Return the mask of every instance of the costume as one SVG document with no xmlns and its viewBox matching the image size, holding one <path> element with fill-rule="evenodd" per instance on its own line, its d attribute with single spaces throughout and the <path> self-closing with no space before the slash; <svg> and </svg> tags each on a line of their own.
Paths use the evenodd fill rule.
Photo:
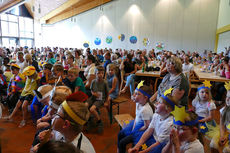
<svg viewBox="0 0 230 153">
<path fill-rule="evenodd" d="M 139 140 L 145 131 L 145 130 L 140 131 L 139 129 L 144 126 L 144 122 L 145 120 L 149 120 L 150 121 L 152 119 L 153 113 L 151 106 L 147 103 L 143 106 L 138 103 L 136 103 L 136 115 L 135 120 L 131 121 L 126 127 L 119 132 L 118 137 L 118 143 L 119 153 L 125 153 L 126 149 L 126 145 L 130 143 L 137 144 Z"/>
<path fill-rule="evenodd" d="M 180 151 L 184 153 L 204 153 L 204 149 L 203 146 L 197 138 L 195 141 L 191 142 L 184 142 L 181 144 Z"/>
<path fill-rule="evenodd" d="M 166 118 L 161 118 L 163 117 L 156 113 L 154 113 L 151 123 L 150 122 L 149 128 L 153 128 L 154 129 L 153 136 L 154 139 L 149 139 L 146 143 L 146 144 L 148 147 L 156 142 L 160 142 L 160 145 L 153 148 L 150 152 L 153 153 L 160 153 L 163 148 L 167 143 L 169 141 L 171 128 L 173 124 L 173 117 L 174 116 L 170 115 Z"/>
<path fill-rule="evenodd" d="M 117 97 L 119 93 L 119 82 L 117 82 L 115 90 L 111 93 L 110 94 L 109 96 L 113 99 L 117 98 Z M 107 75 L 107 80 L 109 88 L 110 91 L 111 89 L 113 84 L 113 80 L 115 76 L 116 77 L 115 75 L 109 76 L 111 75 Z"/>
<path fill-rule="evenodd" d="M 207 135 L 212 138 L 210 145 L 211 149 L 212 148 L 218 149 L 219 148 L 220 132 L 220 127 L 218 126 L 214 128 L 213 127 L 209 127 L 210 131 L 207 132 Z M 228 153 L 229 150 L 230 152 L 229 148 L 230 150 L 229 144 L 230 140 L 229 142 L 230 139 L 229 134 L 230 136 L 230 131 L 225 125 L 226 132 L 225 130 L 224 137 L 228 137 L 226 138 L 228 139 L 226 143 L 223 147 L 223 151 L 224 153 Z M 223 112 L 225 108 L 226 109 L 227 106 L 225 106 L 218 111 L 220 111 L 220 115 L 223 116 Z M 227 125 L 230 123 L 225 124 Z"/>
<path fill-rule="evenodd" d="M 23 75 L 20 73 L 19 72 L 17 76 L 13 75 L 9 82 L 7 91 L 8 95 L 6 100 L 8 107 L 8 108 L 10 112 L 13 111 L 14 108 L 18 100 L 23 89 L 25 85 L 25 79 L 24 75 Z"/>
<path fill-rule="evenodd" d="M 90 88 L 92 92 L 97 92 L 99 95 L 99 97 L 91 96 L 88 100 L 89 107 L 92 107 L 90 106 L 94 105 L 98 108 L 103 105 L 106 99 L 106 98 L 108 95 L 109 90 L 107 82 L 104 80 L 103 80 L 99 82 L 98 83 L 97 79 L 94 79 L 91 84 Z"/>
<path fill-rule="evenodd" d="M 192 102 L 192 106 L 195 107 L 196 111 L 195 109 L 195 113 L 199 116 L 199 120 L 203 119 L 204 118 L 209 116 L 209 112 L 216 109 L 216 106 L 214 102 L 202 102 L 202 103 L 198 101 L 193 100 Z M 199 123 L 200 131 L 202 133 L 206 133 L 208 130 L 208 128 L 205 122 L 201 123 Z M 214 119 L 213 121 L 208 122 L 206 123 L 213 125 L 211 126 L 216 126 Z"/>
<path fill-rule="evenodd" d="M 4 73 L 4 76 L 5 74 L 7 84 L 9 84 L 10 80 L 13 75 L 10 70 L 6 70 Z"/>
<path fill-rule="evenodd" d="M 81 132 L 82 133 L 79 133 L 77 137 L 71 142 L 74 146 L 81 150 L 85 153 L 96 153 L 93 146 L 87 137 Z"/>
<path fill-rule="evenodd" d="M 176 89 L 183 90 L 185 91 L 183 96 L 182 97 L 179 102 L 179 105 L 186 106 L 184 107 L 188 108 L 188 99 L 189 85 L 188 81 L 182 72 L 181 74 L 177 76 L 174 80 L 170 80 L 170 76 L 172 75 L 169 74 L 165 75 L 165 76 L 162 81 L 158 88 L 157 95 L 157 99 L 159 99 L 164 93 L 167 89 L 172 88 Z"/>
</svg>

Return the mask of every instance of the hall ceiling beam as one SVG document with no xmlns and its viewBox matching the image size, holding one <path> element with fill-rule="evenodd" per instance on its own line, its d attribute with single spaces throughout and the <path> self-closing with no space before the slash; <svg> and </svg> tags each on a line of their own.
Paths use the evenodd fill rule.
<svg viewBox="0 0 230 153">
<path fill-rule="evenodd" d="M 40 20 L 43 21 L 49 20 L 51 18 L 59 14 L 67 9 L 71 7 L 75 4 L 76 4 L 81 0 L 69 0 L 63 4 L 59 7 L 55 9 L 46 15 L 41 18 Z"/>
<path fill-rule="evenodd" d="M 0 7 L 0 13 L 1 13 L 9 9 L 10 8 L 14 7 L 16 5 L 25 1 L 26 0 L 9 0 L 8 2 L 1 6 Z"/>
<path fill-rule="evenodd" d="M 25 6 L 31 16 L 34 18 L 34 12 L 32 10 L 32 5 L 29 3 L 25 3 Z"/>
<path fill-rule="evenodd" d="M 80 3 L 79 1 L 79 5 L 73 5 L 75 6 L 68 8 L 70 9 L 67 9 L 61 13 L 47 20 L 46 19 L 46 24 L 53 24 L 55 23 L 71 17 L 79 14 L 94 8 L 109 2 L 113 0 L 87 0 L 88 2 L 86 3 L 84 3 L 80 5 Z M 86 1 L 86 0 L 82 0 L 82 1 Z"/>
</svg>

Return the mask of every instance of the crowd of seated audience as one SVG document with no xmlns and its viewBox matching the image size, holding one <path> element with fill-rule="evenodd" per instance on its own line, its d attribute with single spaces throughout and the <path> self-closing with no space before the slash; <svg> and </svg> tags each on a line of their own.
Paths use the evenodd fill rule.
<svg viewBox="0 0 230 153">
<path fill-rule="evenodd" d="M 0 89 L 1 103 L 7 106 L 8 114 L 3 114 L 2 119 L 12 121 L 20 108 L 22 108 L 22 120 L 19 125 L 19 128 L 23 128 L 29 119 L 28 106 L 30 106 L 30 110 L 33 122 L 36 126 L 37 130 L 32 143 L 31 152 L 39 152 L 46 149 L 45 145 L 62 145 L 65 141 L 67 148 L 76 147 L 76 152 L 81 151 L 89 153 L 95 152 L 93 146 L 88 139 L 82 132 L 85 124 L 88 130 L 95 126 L 98 128 L 99 133 L 103 131 L 103 124 L 100 115 L 100 108 L 104 106 L 110 111 L 111 100 L 117 99 L 119 95 L 130 92 L 130 99 L 136 103 L 136 118 L 126 126 L 118 135 L 118 147 L 117 152 L 121 153 L 125 152 L 134 153 L 139 152 L 143 153 L 147 152 L 160 153 L 180 152 L 187 153 L 204 152 L 203 143 L 202 139 L 211 138 L 210 148 L 213 153 L 219 152 L 222 149 L 224 153 L 229 151 L 230 111 L 229 103 L 230 99 L 230 86 L 226 83 L 212 83 L 212 87 L 207 85 L 207 82 L 199 86 L 195 99 L 189 105 L 189 90 L 190 78 L 194 73 L 194 69 L 198 68 L 202 71 L 230 79 L 230 48 L 225 47 L 225 52 L 215 53 L 206 50 L 202 53 L 179 50 L 175 52 L 164 50 L 155 52 L 154 48 L 147 52 L 147 50 L 97 49 L 81 49 L 52 47 L 30 48 L 25 47 L 15 48 L 0 48 Z M 162 79 L 155 94 L 150 86 L 141 80 L 134 74 L 138 71 L 144 72 L 149 67 L 159 67 Z M 214 112 L 220 104 L 223 108 L 220 111 L 220 128 L 215 128 L 217 125 L 214 119 Z M 121 76 L 126 80 L 124 87 L 120 90 Z M 185 117 L 178 118 L 177 110 L 184 113 Z M 125 148 L 130 143 L 134 144 L 132 148 Z M 220 133 L 213 136 L 210 131 Z M 68 142 L 73 144 L 68 146 Z M 96 125 L 91 123 L 96 122 Z"/>
</svg>

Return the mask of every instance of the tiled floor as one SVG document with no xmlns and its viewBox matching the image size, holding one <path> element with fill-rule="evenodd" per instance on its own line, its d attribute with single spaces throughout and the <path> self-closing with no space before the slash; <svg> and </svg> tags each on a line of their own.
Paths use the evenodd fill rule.
<svg viewBox="0 0 230 153">
<path fill-rule="evenodd" d="M 2 153 L 28 153 L 36 130 L 31 121 L 24 127 L 22 128 L 18 128 L 19 123 L 21 118 L 21 113 L 22 112 L 18 113 L 18 117 L 15 118 L 15 122 L 8 122 L 1 120 L 0 121 L 0 133 L 1 143 Z M 114 122 L 112 125 L 110 125 L 108 115 L 105 109 L 103 107 L 101 110 L 101 114 L 104 125 L 104 132 L 101 134 L 97 134 L 96 129 L 94 129 L 90 132 L 89 133 L 85 132 L 84 133 L 90 140 L 92 143 L 97 153 L 115 153 L 117 149 L 116 150 L 117 142 L 117 135 L 120 129 L 117 123 Z M 133 117 L 135 114 L 135 103 L 129 101 L 120 105 L 120 113 L 128 113 L 132 115 Z M 206 148 L 206 153 L 210 152 L 207 146 Z M 5 115 L 6 114 L 6 110 L 5 109 L 4 114 Z"/>
</svg>

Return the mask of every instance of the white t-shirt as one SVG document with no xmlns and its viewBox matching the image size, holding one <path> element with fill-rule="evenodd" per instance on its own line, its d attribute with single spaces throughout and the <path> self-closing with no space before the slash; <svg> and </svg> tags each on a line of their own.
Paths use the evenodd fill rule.
<svg viewBox="0 0 230 153">
<path fill-rule="evenodd" d="M 153 115 L 153 111 L 150 105 L 148 104 L 150 103 L 147 103 L 143 106 L 138 103 L 136 103 L 136 113 L 135 122 L 137 123 L 143 120 L 151 120 Z"/>
<path fill-rule="evenodd" d="M 90 75 L 95 75 L 95 68 L 96 68 L 94 63 L 92 63 L 92 64 L 86 67 L 84 73 L 85 77 L 88 79 Z"/>
<path fill-rule="evenodd" d="M 28 65 L 25 60 L 23 62 L 17 61 L 16 63 L 20 68 L 20 72 L 22 73 L 25 67 L 26 68 Z"/>
<path fill-rule="evenodd" d="M 86 136 L 85 137 L 83 133 L 80 133 L 79 133 L 77 137 L 72 141 L 72 144 L 76 147 L 77 147 L 79 138 L 80 138 L 81 134 L 82 134 L 82 139 L 81 143 L 80 150 L 84 152 L 82 153 L 96 153 L 93 146 Z"/>
<path fill-rule="evenodd" d="M 203 117 L 208 117 L 209 115 L 209 111 L 217 109 L 216 108 L 216 106 L 214 102 L 202 102 L 202 103 L 198 101 L 193 100 L 192 102 L 192 106 L 195 107 L 195 112 L 198 116 Z"/>
<path fill-rule="evenodd" d="M 155 115 L 153 115 L 151 123 L 150 122 L 149 128 L 154 128 L 154 132 L 153 135 L 156 141 L 160 142 L 161 143 L 167 141 L 165 142 L 169 141 L 170 134 L 171 128 L 173 124 L 173 116 L 171 115 L 166 118 L 167 119 L 162 119 L 162 118 L 159 114 L 155 113 L 153 114 Z"/>
<path fill-rule="evenodd" d="M 180 148 L 180 151 L 184 153 L 204 153 L 204 149 L 203 146 L 197 138 L 195 141 L 188 143 L 187 142 L 183 143 L 182 144 Z"/>
<path fill-rule="evenodd" d="M 194 70 L 194 68 L 193 64 L 189 63 L 190 64 L 185 64 L 185 63 L 182 65 L 183 73 L 187 73 L 191 71 L 192 70 Z"/>
</svg>

